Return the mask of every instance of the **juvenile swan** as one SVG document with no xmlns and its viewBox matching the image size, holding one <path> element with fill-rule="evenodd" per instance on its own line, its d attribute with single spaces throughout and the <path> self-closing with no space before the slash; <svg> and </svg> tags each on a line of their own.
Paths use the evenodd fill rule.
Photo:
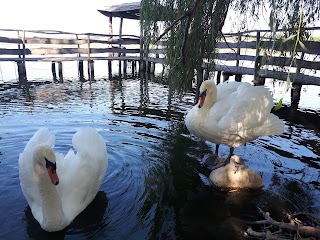
<svg viewBox="0 0 320 240">
<path fill-rule="evenodd" d="M 253 86 L 248 83 L 233 82 L 220 84 L 217 87 L 213 80 L 206 80 L 201 84 L 200 91 L 200 97 L 199 101 L 188 113 L 185 119 L 185 123 L 189 131 L 196 136 L 204 140 L 207 140 L 216 144 L 215 157 L 218 157 L 218 149 L 220 144 L 224 144 L 230 147 L 230 153 L 226 160 L 228 163 L 233 153 L 235 147 L 238 147 L 261 136 L 282 134 L 284 130 L 284 123 L 278 117 L 271 113 L 273 102 L 270 92 L 262 86 Z"/>
<path fill-rule="evenodd" d="M 82 128 L 77 131 L 73 137 L 72 142 L 73 146 L 77 153 L 70 149 L 66 156 L 54 152 L 53 148 L 55 140 L 55 135 L 46 128 L 40 128 L 28 142 L 24 150 L 20 155 L 19 160 L 19 175 L 21 188 L 35 218 L 40 224 L 43 229 L 50 232 L 62 230 L 70 224 L 78 214 L 82 212 L 93 200 L 97 194 L 106 172 L 108 162 L 106 146 L 105 142 L 95 129 L 91 128 Z"/>
</svg>

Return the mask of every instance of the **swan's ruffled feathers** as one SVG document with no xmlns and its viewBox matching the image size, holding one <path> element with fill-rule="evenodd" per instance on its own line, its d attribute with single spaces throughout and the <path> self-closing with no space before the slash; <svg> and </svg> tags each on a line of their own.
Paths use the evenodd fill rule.
<svg viewBox="0 0 320 240">
<path fill-rule="evenodd" d="M 63 209 L 67 218 L 72 218 L 79 214 L 79 208 L 83 207 L 82 211 L 95 197 L 99 189 L 105 175 L 107 167 L 107 154 L 105 142 L 95 129 L 89 128 L 81 128 L 74 136 L 72 142 L 73 142 L 73 146 L 77 153 L 75 153 L 71 148 L 65 157 L 58 160 L 63 167 L 57 170 L 60 180 L 58 187 L 62 200 L 62 202 L 67 202 L 70 203 L 62 206 L 69 206 Z"/>
<path fill-rule="evenodd" d="M 202 83 L 200 90 L 209 90 L 204 105 L 200 109 L 197 105 L 192 108 L 186 116 L 185 121 L 187 127 L 191 133 L 203 139 L 219 144 L 225 144 L 231 147 L 237 147 L 260 136 L 281 134 L 284 129 L 284 122 L 270 112 L 273 106 L 273 100 L 269 90 L 261 86 L 253 86 L 248 83 L 241 83 L 235 82 L 219 84 L 217 87 L 217 97 L 213 96 L 216 92 L 210 90 L 215 87 L 214 81 L 209 80 Z"/>
<path fill-rule="evenodd" d="M 277 117 L 270 113 L 273 106 L 273 101 L 269 90 L 262 86 L 252 86 L 249 84 L 242 84 L 232 93 L 221 101 L 219 101 L 210 109 L 209 118 L 214 118 L 217 125 L 221 132 L 225 132 L 225 134 L 235 134 L 242 138 L 244 142 L 252 140 L 260 136 L 280 134 L 283 132 L 284 123 Z"/>
</svg>

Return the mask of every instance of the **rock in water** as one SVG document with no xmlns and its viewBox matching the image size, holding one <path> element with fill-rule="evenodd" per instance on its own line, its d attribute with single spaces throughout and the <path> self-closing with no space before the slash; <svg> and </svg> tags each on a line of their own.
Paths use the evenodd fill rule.
<svg viewBox="0 0 320 240">
<path fill-rule="evenodd" d="M 210 182 L 215 186 L 222 189 L 234 189 L 238 190 L 243 189 L 259 189 L 263 187 L 263 181 L 260 175 L 251 169 L 242 162 L 239 156 L 235 155 L 230 158 L 230 163 L 222 167 L 216 169 L 212 171 L 209 177 Z"/>
</svg>

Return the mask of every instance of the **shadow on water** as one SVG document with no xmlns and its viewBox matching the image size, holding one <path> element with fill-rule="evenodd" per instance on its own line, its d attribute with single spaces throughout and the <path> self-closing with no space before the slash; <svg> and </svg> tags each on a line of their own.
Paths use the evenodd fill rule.
<svg viewBox="0 0 320 240">
<path fill-rule="evenodd" d="M 249 222 L 261 219 L 257 210 L 257 206 L 270 213 L 277 220 L 281 220 L 283 212 L 304 211 L 320 215 L 319 162 L 319 138 L 318 113 L 297 112 L 295 116 L 291 115 L 283 107 L 277 114 L 286 121 L 286 131 L 284 135 L 259 139 L 237 149 L 236 154 L 241 155 L 252 168 L 262 175 L 265 185 L 262 190 L 253 192 L 244 191 L 229 193 L 220 191 L 210 185 L 207 178 L 211 172 L 200 164 L 200 159 L 214 148 L 214 144 L 202 141 L 190 135 L 183 122 L 184 114 L 193 106 L 193 94 L 189 94 L 183 99 L 170 99 L 167 87 L 158 84 L 147 78 L 132 81 L 117 79 L 90 83 L 56 84 L 47 89 L 31 86 L 29 99 L 18 106 L 32 100 L 32 114 L 23 115 L 30 122 L 39 116 L 36 127 L 49 122 L 55 130 L 70 135 L 72 130 L 64 130 L 86 125 L 97 127 L 107 142 L 110 163 L 107 172 L 106 181 L 94 201 L 73 222 L 66 230 L 56 233 L 44 232 L 31 214 L 30 207 L 25 210 L 25 223 L 27 234 L 31 239 L 232 239 L 244 239 L 243 233 L 246 229 Z M 13 119 L 20 124 L 20 128 L 25 127 L 9 110 L 16 109 L 15 101 L 27 94 L 19 91 L 5 91 L 7 95 L 0 98 L 0 103 L 12 103 L 12 108 L 7 109 L 8 122 Z M 16 136 L 16 125 L 12 124 L 10 132 L 3 135 L 7 139 L 7 135 Z M 225 153 L 229 150 L 221 146 L 221 153 Z M 46 120 L 49 113 L 53 120 Z M 6 158 L 7 150 L 2 151 Z"/>
<path fill-rule="evenodd" d="M 84 237 L 97 236 L 102 229 L 104 229 L 107 224 L 105 221 L 105 217 L 106 211 L 108 205 L 108 201 L 106 193 L 100 190 L 95 198 L 88 206 L 84 211 L 79 214 L 67 228 L 61 231 L 55 232 L 48 232 L 43 230 L 40 225 L 37 221 L 33 216 L 31 210 L 29 206 L 25 209 L 25 216 L 24 220 L 26 223 L 27 229 L 27 233 L 30 239 L 37 239 L 42 240 L 46 239 L 51 240 L 60 240 L 65 239 L 66 236 L 72 236 L 74 235 L 78 237 L 82 236 Z"/>
</svg>

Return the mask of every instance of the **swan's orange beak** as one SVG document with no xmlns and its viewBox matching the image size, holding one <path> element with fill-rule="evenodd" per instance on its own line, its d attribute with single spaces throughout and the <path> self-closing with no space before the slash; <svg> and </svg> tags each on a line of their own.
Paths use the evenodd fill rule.
<svg viewBox="0 0 320 240">
<path fill-rule="evenodd" d="M 58 174 L 57 176 L 56 169 L 55 171 L 52 167 L 48 167 L 50 168 L 47 168 L 48 174 L 52 183 L 52 184 L 57 185 L 58 185 L 59 181 Z"/>
<path fill-rule="evenodd" d="M 203 105 L 205 101 L 206 95 L 206 90 L 202 92 L 199 97 L 199 103 L 198 107 L 201 108 Z"/>
<path fill-rule="evenodd" d="M 54 163 L 45 158 L 46 166 L 48 173 L 49 176 L 52 183 L 52 184 L 57 185 L 58 185 L 59 181 L 58 174 L 57 176 L 56 169 L 56 163 Z"/>
</svg>

